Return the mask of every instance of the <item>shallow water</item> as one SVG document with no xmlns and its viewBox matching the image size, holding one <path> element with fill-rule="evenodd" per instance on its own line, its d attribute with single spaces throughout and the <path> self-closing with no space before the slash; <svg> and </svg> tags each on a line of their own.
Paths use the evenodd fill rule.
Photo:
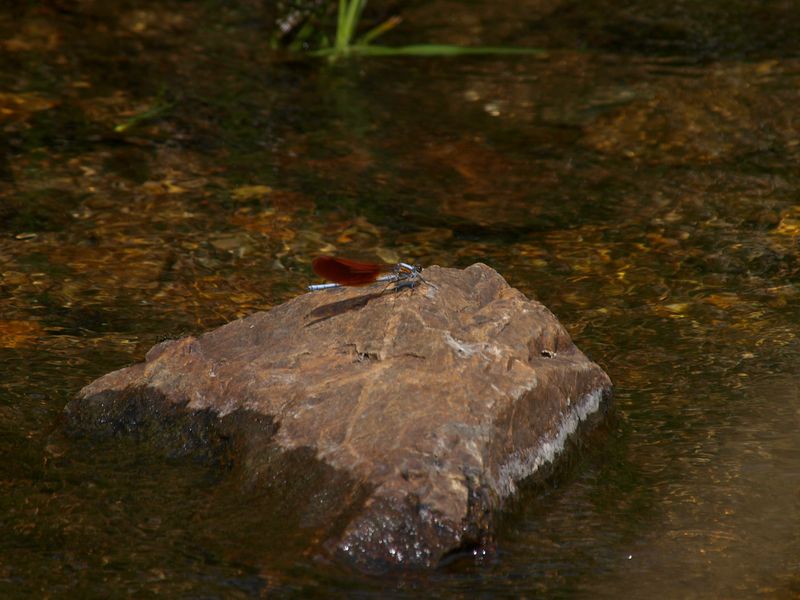
<svg viewBox="0 0 800 600">
<path fill-rule="evenodd" d="M 265 594 L 385 596 L 387 586 L 399 597 L 438 596 L 720 597 L 800 595 L 799 278 L 800 193 L 799 10 L 790 3 L 599 2 L 425 3 L 403 10 L 404 22 L 385 43 L 426 41 L 546 47 L 548 57 L 359 60 L 335 65 L 287 58 L 267 47 L 271 14 L 255 4 L 132 2 L 105 4 L 22 3 L 1 13 L 0 124 L 0 366 L 0 592 L 4 597 L 141 595 L 249 597 Z M 482 556 L 457 560 L 433 572 L 379 580 L 348 572 L 304 553 L 308 540 L 291 512 L 268 514 L 251 509 L 269 503 L 257 490 L 237 490 L 218 466 L 187 456 L 165 457 L 130 439 L 69 441 L 60 435 L 59 416 L 70 396 L 96 376 L 140 359 L 160 339 L 200 332 L 297 296 L 311 277 L 309 261 L 322 252 L 461 267 L 483 261 L 556 312 L 581 348 L 608 371 L 615 384 L 615 405 L 607 422 L 576 445 L 551 480 L 527 486 L 503 514 L 495 546 Z M 158 114 L 117 133 L 113 128 L 156 107 Z"/>
</svg>

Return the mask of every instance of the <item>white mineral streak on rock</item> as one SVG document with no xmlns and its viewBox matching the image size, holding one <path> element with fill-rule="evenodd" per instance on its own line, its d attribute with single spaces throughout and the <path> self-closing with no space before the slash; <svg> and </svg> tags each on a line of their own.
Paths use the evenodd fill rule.
<svg viewBox="0 0 800 600">
<path fill-rule="evenodd" d="M 503 351 L 495 345 L 483 342 L 468 342 L 454 338 L 449 331 L 443 331 L 442 333 L 445 343 L 463 357 L 470 357 L 477 354 L 481 355 L 485 359 L 484 353 L 487 353 L 497 358 L 503 355 Z"/>
<path fill-rule="evenodd" d="M 500 467 L 497 485 L 502 495 L 506 497 L 516 492 L 516 483 L 534 474 L 542 465 L 554 461 L 558 454 L 562 452 L 570 435 L 576 431 L 580 423 L 599 409 L 603 395 L 603 390 L 598 389 L 584 396 L 573 411 L 566 413 L 559 426 L 555 435 L 544 437 L 537 447 L 527 449 L 513 453 L 508 458 Z"/>
<path fill-rule="evenodd" d="M 481 351 L 480 344 L 469 343 L 455 339 L 450 332 L 446 331 L 442 334 L 447 345 L 454 349 L 457 353 L 468 357 Z"/>
</svg>

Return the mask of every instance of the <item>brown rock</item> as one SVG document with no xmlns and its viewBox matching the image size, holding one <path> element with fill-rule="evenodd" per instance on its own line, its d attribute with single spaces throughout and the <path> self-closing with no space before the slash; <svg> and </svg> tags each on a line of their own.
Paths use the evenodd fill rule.
<svg viewBox="0 0 800 600">
<path fill-rule="evenodd" d="M 599 366 L 591 362 L 576 348 L 551 311 L 509 286 L 498 273 L 478 263 L 462 271 L 435 267 L 424 270 L 426 279 L 434 284 L 380 295 L 372 288 L 350 288 L 305 294 L 266 313 L 258 313 L 202 335 L 158 344 L 147 354 L 146 362 L 105 375 L 83 389 L 66 408 L 68 426 L 75 432 L 109 431 L 166 432 L 156 437 L 172 447 L 204 449 L 220 441 L 239 440 L 233 458 L 241 475 L 251 483 L 270 485 L 269 472 L 280 468 L 281 456 L 294 456 L 286 502 L 302 503 L 321 490 L 304 487 L 303 483 L 330 486 L 325 497 L 338 499 L 322 510 L 309 508 L 330 552 L 361 565 L 434 565 L 446 554 L 484 544 L 491 536 L 490 514 L 516 489 L 516 484 L 553 459 L 578 424 L 610 398 L 611 382 Z M 304 476 L 300 468 L 323 475 Z"/>
</svg>

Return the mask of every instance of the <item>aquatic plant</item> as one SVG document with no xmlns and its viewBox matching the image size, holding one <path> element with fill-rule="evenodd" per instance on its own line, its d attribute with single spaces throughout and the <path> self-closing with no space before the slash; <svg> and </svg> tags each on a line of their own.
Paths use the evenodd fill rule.
<svg viewBox="0 0 800 600">
<path fill-rule="evenodd" d="M 314 56 L 328 57 L 332 61 L 355 55 L 368 56 L 447 56 L 493 54 L 543 54 L 544 50 L 533 48 L 482 46 L 475 47 L 441 44 L 421 44 L 402 46 L 390 46 L 376 45 L 371 42 L 398 25 L 402 19 L 398 17 L 392 17 L 369 30 L 360 37 L 356 37 L 359 23 L 366 5 L 366 0 L 339 0 L 338 6 L 335 37 L 332 44 L 324 39 L 322 47 L 308 53 Z"/>
<path fill-rule="evenodd" d="M 178 102 L 174 99 L 168 99 L 166 88 L 162 86 L 152 105 L 148 108 L 133 114 L 124 121 L 118 124 L 113 128 L 116 133 L 125 133 L 130 129 L 138 126 L 142 123 L 158 119 L 164 116 L 177 106 Z"/>
</svg>

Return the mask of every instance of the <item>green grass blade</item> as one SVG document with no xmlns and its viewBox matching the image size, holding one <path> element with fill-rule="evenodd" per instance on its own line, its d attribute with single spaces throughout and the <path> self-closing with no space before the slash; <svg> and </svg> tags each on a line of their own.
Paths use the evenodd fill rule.
<svg viewBox="0 0 800 600">
<path fill-rule="evenodd" d="M 113 128 L 116 133 L 123 133 L 145 121 L 160 118 L 176 106 L 176 102 L 163 102 L 165 103 L 160 103 L 151 108 L 136 115 L 117 125 Z"/>
<path fill-rule="evenodd" d="M 538 48 L 514 47 L 492 47 L 488 46 L 470 47 L 451 45 L 427 44 L 395 47 L 359 44 L 350 46 L 347 51 L 350 54 L 358 54 L 364 56 L 404 56 L 437 57 L 474 55 L 530 55 L 543 56 L 547 54 L 545 50 Z M 309 53 L 313 56 L 338 56 L 336 49 L 324 49 Z"/>
<path fill-rule="evenodd" d="M 337 19 L 337 25 L 335 41 L 335 48 L 345 48 L 348 42 L 344 39 L 345 31 L 345 18 L 347 11 L 347 0 L 339 0 Z"/>
<path fill-rule="evenodd" d="M 358 40 L 357 45 L 361 46 L 370 44 L 375 39 L 398 25 L 402 22 L 402 18 L 398 16 L 393 16 L 370 30 Z"/>
<path fill-rule="evenodd" d="M 339 28 L 337 31 L 337 46 L 341 52 L 345 52 L 352 42 L 361 14 L 366 3 L 366 0 L 340 0 L 340 15 Z M 341 14 L 342 10 L 344 14 Z"/>
</svg>

